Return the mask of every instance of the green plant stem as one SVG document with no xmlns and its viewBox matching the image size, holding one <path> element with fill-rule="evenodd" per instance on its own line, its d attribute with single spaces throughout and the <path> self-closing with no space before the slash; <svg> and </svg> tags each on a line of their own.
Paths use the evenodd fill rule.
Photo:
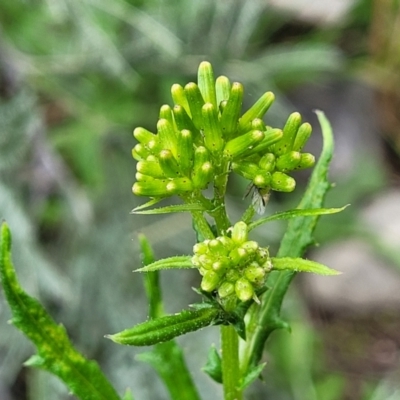
<svg viewBox="0 0 400 400">
<path fill-rule="evenodd" d="M 239 384 L 241 378 L 239 366 L 239 362 L 238 349 L 239 339 L 235 329 L 232 325 L 221 325 L 221 332 L 222 362 L 223 390 L 224 388 L 224 400 L 242 400 L 242 392 L 239 388 Z"/>
<path fill-rule="evenodd" d="M 228 228 L 232 225 L 228 217 L 226 212 L 225 201 L 226 189 L 228 181 L 229 166 L 229 162 L 223 160 L 219 168 L 219 172 L 215 178 L 214 183 L 214 205 L 215 207 L 214 212 L 210 213 L 215 220 L 217 228 L 218 235 L 224 234 Z"/>
</svg>

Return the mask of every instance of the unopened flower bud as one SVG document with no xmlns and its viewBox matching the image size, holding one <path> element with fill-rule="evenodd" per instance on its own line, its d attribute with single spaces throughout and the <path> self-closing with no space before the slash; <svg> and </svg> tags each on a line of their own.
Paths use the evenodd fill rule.
<svg viewBox="0 0 400 400">
<path fill-rule="evenodd" d="M 240 245 L 246 241 L 247 241 L 248 237 L 248 228 L 246 223 L 242 221 L 238 221 L 232 228 L 231 227 L 232 231 L 231 237 L 234 242 Z"/>
<path fill-rule="evenodd" d="M 308 140 L 312 132 L 312 128 L 310 124 L 306 122 L 306 123 L 301 124 L 296 134 L 292 150 L 296 151 L 301 151 Z"/>
<path fill-rule="evenodd" d="M 291 177 L 281 172 L 274 172 L 272 175 L 271 184 L 271 188 L 276 191 L 288 192 L 292 192 L 295 188 L 296 184 L 295 180 Z"/>
<path fill-rule="evenodd" d="M 217 111 L 217 105 L 215 87 L 215 82 L 213 70 L 212 65 L 208 62 L 204 61 L 200 63 L 198 70 L 198 86 L 203 98 L 206 103 L 211 103 L 214 107 Z"/>
<path fill-rule="evenodd" d="M 251 129 L 251 123 L 254 119 L 259 118 L 261 119 L 270 107 L 272 104 L 275 98 L 274 94 L 271 92 L 265 92 L 257 101 L 239 120 L 239 131 L 242 133 L 246 132 Z"/>
<path fill-rule="evenodd" d="M 244 278 L 241 278 L 236 281 L 235 286 L 235 292 L 237 296 L 240 300 L 244 302 L 249 300 L 253 297 L 254 293 L 254 290 L 252 285 L 251 284 L 248 280 Z"/>
<path fill-rule="evenodd" d="M 189 106 L 192 120 L 194 124 L 197 129 L 202 130 L 204 127 L 203 123 L 202 108 L 204 104 L 204 100 L 198 87 L 195 83 L 191 82 L 186 85 L 184 90 Z"/>
<path fill-rule="evenodd" d="M 178 84 L 174 84 L 171 88 L 171 94 L 175 105 L 179 105 L 183 107 L 185 110 L 188 116 L 191 117 L 191 114 L 187 98 L 183 87 L 182 86 Z"/>
<path fill-rule="evenodd" d="M 206 103 L 202 108 L 203 123 L 204 133 L 204 142 L 206 147 L 214 154 L 221 151 L 224 145 L 224 139 L 223 141 L 220 125 L 218 119 L 217 113 L 215 107 L 210 103 Z"/>
<path fill-rule="evenodd" d="M 231 89 L 226 105 L 221 116 L 220 123 L 223 135 L 226 140 L 228 140 L 235 137 L 237 132 L 238 124 L 239 117 L 241 112 L 243 99 L 243 85 L 237 82 L 234 82 Z"/>
<path fill-rule="evenodd" d="M 294 112 L 289 116 L 287 121 L 283 129 L 283 136 L 281 140 L 274 145 L 274 152 L 277 156 L 282 155 L 292 150 L 296 135 L 301 123 L 301 116 L 298 112 Z"/>
<path fill-rule="evenodd" d="M 255 131 L 250 131 L 229 141 L 225 146 L 224 150 L 224 154 L 231 159 L 234 159 L 239 157 L 255 147 L 259 143 L 264 139 L 264 134 L 262 131 L 254 130 Z"/>
<path fill-rule="evenodd" d="M 220 280 L 220 276 L 215 272 L 211 270 L 207 270 L 209 271 L 206 271 L 203 277 L 201 283 L 201 289 L 207 292 L 210 292 L 217 288 L 218 285 Z"/>
<path fill-rule="evenodd" d="M 315 156 L 309 153 L 303 153 L 302 155 L 301 153 L 301 158 L 299 163 L 296 168 L 296 170 L 306 169 L 309 168 L 313 167 L 315 163 Z"/>
<path fill-rule="evenodd" d="M 276 169 L 279 171 L 284 172 L 291 171 L 297 168 L 297 167 L 300 163 L 301 159 L 301 155 L 299 152 L 295 151 L 290 151 L 278 157 L 276 161 Z"/>
<path fill-rule="evenodd" d="M 233 283 L 225 281 L 225 282 L 222 283 L 218 289 L 218 295 L 222 298 L 224 298 L 234 293 L 235 291 L 235 286 Z"/>
<path fill-rule="evenodd" d="M 217 106 L 220 106 L 221 102 L 226 101 L 229 99 L 231 88 L 231 84 L 229 79 L 225 76 L 219 76 L 216 80 L 215 86 L 216 90 Z"/>
</svg>

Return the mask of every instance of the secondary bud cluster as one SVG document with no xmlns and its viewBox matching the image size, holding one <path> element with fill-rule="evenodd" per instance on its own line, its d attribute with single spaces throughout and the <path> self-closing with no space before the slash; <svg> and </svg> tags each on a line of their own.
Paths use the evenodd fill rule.
<svg viewBox="0 0 400 400">
<path fill-rule="evenodd" d="M 251 123 L 253 127 L 264 131 L 266 137 L 279 137 L 279 140 L 274 140 L 272 144 L 263 143 L 256 146 L 249 150 L 241 160 L 232 163 L 232 167 L 234 171 L 247 179 L 251 180 L 254 186 L 265 191 L 272 190 L 286 192 L 290 192 L 294 190 L 296 183 L 294 179 L 288 173 L 295 170 L 305 169 L 313 166 L 315 162 L 314 156 L 309 153 L 302 153 L 301 151 L 311 134 L 312 129 L 310 123 L 302 123 L 301 117 L 299 113 L 295 112 L 290 115 L 283 129 L 283 130 L 266 127 L 261 119 L 254 119 Z"/>
<path fill-rule="evenodd" d="M 207 62 L 201 62 L 198 72 L 198 83 L 189 83 L 184 87 L 175 83 L 171 89 L 174 106 L 165 105 L 161 107 L 156 134 L 140 127 L 134 130 L 134 136 L 139 142 L 132 150 L 133 157 L 138 160 L 136 177 L 137 181 L 132 188 L 136 195 L 155 197 L 163 197 L 205 189 L 215 176 L 227 172 L 220 166 L 231 165 L 234 171 L 252 181 L 254 186 L 265 191 L 274 190 L 289 192 L 295 188 L 295 180 L 288 175 L 289 171 L 307 168 L 314 164 L 314 157 L 310 154 L 300 152 L 311 133 L 311 126 L 307 123 L 302 124 L 300 114 L 294 113 L 290 116 L 283 130 L 267 127 L 261 119 L 274 101 L 274 93 L 265 92 L 256 103 L 242 115 L 243 87 L 239 82 L 231 83 L 227 77 L 221 76 L 215 80 L 211 64 Z"/>
<path fill-rule="evenodd" d="M 269 256 L 268 250 L 259 246 L 257 242 L 248 240 L 248 227 L 244 222 L 240 221 L 233 226 L 230 231 L 231 236 L 220 236 L 215 239 L 204 241 L 196 244 L 193 249 L 194 255 L 191 262 L 198 268 L 202 277 L 201 288 L 205 291 L 210 292 L 217 290 L 220 298 L 225 298 L 229 296 L 236 296 L 239 300 L 244 301 L 250 300 L 254 295 L 256 289 L 261 288 L 264 284 L 267 273 L 271 270 L 272 266 Z"/>
</svg>

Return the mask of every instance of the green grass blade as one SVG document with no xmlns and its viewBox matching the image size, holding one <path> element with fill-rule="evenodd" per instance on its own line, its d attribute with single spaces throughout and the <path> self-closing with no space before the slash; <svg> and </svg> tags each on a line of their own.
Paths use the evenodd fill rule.
<svg viewBox="0 0 400 400">
<path fill-rule="evenodd" d="M 252 332 L 249 332 L 249 344 L 246 353 L 245 368 L 256 366 L 261 358 L 265 343 L 271 332 L 286 325 L 280 318 L 280 310 L 284 297 L 291 282 L 296 273 L 292 271 L 276 271 L 271 273 L 268 281 L 268 285 L 271 289 L 267 291 L 258 315 L 259 323 Z M 326 194 L 331 186 L 327 178 L 329 166 L 333 153 L 334 144 L 332 130 L 329 123 L 322 111 L 317 111 L 317 115 L 322 129 L 323 139 L 323 147 L 321 155 L 315 167 L 306 191 L 298 207 L 300 209 L 306 209 L 321 208 Z M 278 252 L 277 257 L 301 257 L 308 246 L 313 243 L 313 232 L 319 216 L 304 216 L 297 218 L 291 219 L 286 232 L 283 238 Z"/>
<path fill-rule="evenodd" d="M 24 364 L 41 368 L 50 372 L 59 377 L 68 387 L 71 392 L 80 399 L 89 400 L 119 400 L 120 398 L 115 390 L 103 374 L 96 362 L 85 358 L 75 349 L 69 340 L 64 327 L 55 323 L 40 303 L 35 299 L 25 293 L 18 282 L 11 259 L 11 234 L 8 226 L 4 221 L 1 227 L 0 274 L 5 295 L 13 315 L 12 323 L 19 329 L 33 342 L 37 349 L 37 353 Z"/>
</svg>

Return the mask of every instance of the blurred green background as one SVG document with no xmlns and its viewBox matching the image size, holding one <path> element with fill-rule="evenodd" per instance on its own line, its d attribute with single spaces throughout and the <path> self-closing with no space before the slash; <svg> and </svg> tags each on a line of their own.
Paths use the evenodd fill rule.
<svg viewBox="0 0 400 400">
<path fill-rule="evenodd" d="M 247 107 L 267 90 L 274 90 L 277 100 L 267 116 L 268 124 L 282 126 L 288 114 L 298 109 L 316 129 L 309 149 L 318 155 L 322 143 L 313 109 L 323 109 L 332 122 L 336 138 L 336 152 L 330 179 L 336 184 L 327 201 L 328 206 L 353 205 L 340 215 L 321 219 L 316 235 L 319 250 L 310 252 L 309 257 L 321 259 L 330 266 L 348 272 L 345 278 L 324 278 L 321 282 L 299 276 L 285 303 L 284 313 L 292 323 L 292 334 L 277 331 L 267 344 L 265 378 L 249 391 L 247 399 L 302 400 L 377 400 L 400 399 L 400 257 L 399 253 L 400 233 L 400 6 L 398 0 L 332 1 L 328 2 L 248 0 L 112 0 L 4 0 L 0 2 L 0 216 L 9 222 L 14 238 L 13 256 L 21 282 L 28 292 L 39 298 L 57 321 L 64 323 L 74 343 L 85 355 L 97 359 L 120 393 L 130 386 L 137 399 L 166 399 L 165 389 L 150 367 L 134 359 L 142 350 L 119 347 L 103 339 L 104 334 L 116 332 L 146 319 L 147 309 L 141 277 L 131 271 L 141 265 L 136 234 L 143 231 L 150 238 L 158 257 L 190 253 L 194 240 L 189 216 L 179 214 L 166 217 L 129 215 L 130 210 L 146 200 L 133 197 L 131 191 L 136 167 L 130 152 L 135 143 L 131 133 L 137 125 L 154 131 L 160 105 L 171 102 L 169 89 L 174 82 L 183 84 L 196 79 L 197 66 L 203 59 L 212 62 L 216 75 L 225 75 L 244 84 Z M 0 400 L 39 400 L 72 398 L 60 382 L 46 373 L 21 367 L 23 362 L 34 352 L 31 344 L 7 322 L 11 312 L 0 294 Z M 220 397 L 220 388 L 200 371 L 211 343 L 218 345 L 218 329 L 211 328 L 180 339 L 203 398 Z M 176 312 L 197 300 L 191 288 L 200 282 L 195 272 L 163 273 L 162 280 L 167 312 Z M 247 183 L 236 178 L 230 181 L 229 208 L 234 221 L 250 202 L 242 199 Z M 294 195 L 274 196 L 267 212 L 295 207 L 308 176 L 299 175 L 300 183 Z M 275 250 L 286 225 L 279 223 L 257 233 L 261 242 Z"/>
</svg>

